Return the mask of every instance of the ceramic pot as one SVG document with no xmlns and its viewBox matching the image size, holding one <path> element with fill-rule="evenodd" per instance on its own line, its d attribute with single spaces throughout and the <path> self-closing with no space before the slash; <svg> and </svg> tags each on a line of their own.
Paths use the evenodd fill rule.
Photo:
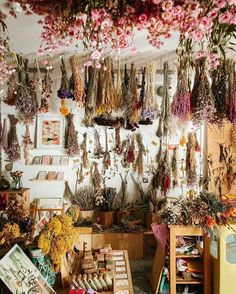
<svg viewBox="0 0 236 294">
<path fill-rule="evenodd" d="M 1 175 L 0 178 L 0 190 L 3 191 L 10 189 L 10 183 L 5 179 L 3 175 Z"/>
<path fill-rule="evenodd" d="M 80 211 L 79 218 L 79 220 L 88 219 L 92 219 L 94 215 L 94 210 L 89 210 L 91 211 Z"/>
<path fill-rule="evenodd" d="M 100 212 L 99 215 L 99 222 L 100 224 L 105 226 L 106 227 L 111 227 L 113 224 L 113 220 L 114 212 L 112 211 L 108 212 Z"/>
</svg>

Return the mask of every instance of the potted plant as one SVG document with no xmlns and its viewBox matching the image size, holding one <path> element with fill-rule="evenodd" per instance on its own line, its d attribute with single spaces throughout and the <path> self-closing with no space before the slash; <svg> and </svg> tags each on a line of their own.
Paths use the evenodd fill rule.
<svg viewBox="0 0 236 294">
<path fill-rule="evenodd" d="M 101 224 L 107 227 L 108 227 L 112 226 L 113 222 L 113 216 L 114 212 L 113 209 L 113 205 L 117 192 L 116 194 L 116 189 L 111 187 L 104 187 L 97 195 L 95 198 L 95 205 L 99 207 L 100 207 L 99 221 L 100 223 Z"/>
<path fill-rule="evenodd" d="M 95 191 L 93 187 L 89 186 L 85 186 L 78 189 L 75 194 L 71 196 L 71 202 L 74 204 L 78 205 L 80 209 L 79 219 L 93 218 L 94 212 Z"/>
</svg>

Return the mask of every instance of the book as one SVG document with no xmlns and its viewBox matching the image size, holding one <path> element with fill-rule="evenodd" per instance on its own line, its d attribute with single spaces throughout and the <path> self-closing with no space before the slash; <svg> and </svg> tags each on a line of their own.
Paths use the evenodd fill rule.
<svg viewBox="0 0 236 294">
<path fill-rule="evenodd" d="M 42 164 L 45 165 L 50 165 L 51 163 L 51 156 L 49 155 L 43 155 L 42 158 Z"/>
<path fill-rule="evenodd" d="M 47 175 L 47 172 L 45 171 L 40 171 L 37 176 L 37 179 L 40 180 L 45 180 Z"/>
<path fill-rule="evenodd" d="M 49 171 L 47 177 L 48 180 L 56 180 L 57 176 L 57 175 L 56 171 Z"/>
<path fill-rule="evenodd" d="M 64 178 L 64 172 L 58 172 L 57 174 L 57 178 L 55 179 L 59 180 L 63 180 Z"/>
<path fill-rule="evenodd" d="M 60 165 L 61 163 L 61 156 L 52 156 L 52 160 L 51 164 L 54 165 Z"/>
</svg>

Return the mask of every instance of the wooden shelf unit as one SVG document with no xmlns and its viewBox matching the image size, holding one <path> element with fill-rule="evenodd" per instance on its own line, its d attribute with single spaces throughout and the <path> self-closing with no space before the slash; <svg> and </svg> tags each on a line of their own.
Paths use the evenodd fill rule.
<svg viewBox="0 0 236 294">
<path fill-rule="evenodd" d="M 210 249 L 210 239 L 204 232 L 202 228 L 195 227 L 191 226 L 171 225 L 169 226 L 170 232 L 170 266 L 169 270 L 170 276 L 170 294 L 176 294 L 176 284 L 187 284 L 192 285 L 203 284 L 203 294 L 211 294 L 211 269 L 210 264 L 211 266 Z M 176 276 L 176 258 L 202 258 L 203 266 L 203 280 L 197 279 L 186 280 L 186 279 Z M 176 254 L 176 236 L 202 236 L 204 244 L 203 247 L 203 256 L 198 255 L 192 256 L 190 255 Z"/>
<path fill-rule="evenodd" d="M 14 194 L 18 194 L 22 196 L 26 204 L 27 208 L 30 208 L 30 188 L 23 188 L 19 190 L 8 189 L 10 190 L 0 191 L 0 201 L 2 202 L 1 204 L 0 211 L 3 210 L 5 210 L 5 206 L 6 206 L 10 195 Z"/>
</svg>

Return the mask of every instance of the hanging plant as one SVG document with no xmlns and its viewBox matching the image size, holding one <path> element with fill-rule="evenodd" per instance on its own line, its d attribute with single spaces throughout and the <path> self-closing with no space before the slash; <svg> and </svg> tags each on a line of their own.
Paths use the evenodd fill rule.
<svg viewBox="0 0 236 294">
<path fill-rule="evenodd" d="M 227 117 L 230 122 L 235 126 L 236 126 L 236 78 L 235 65 L 235 61 L 233 60 L 228 60 L 227 63 L 228 80 L 228 84 L 227 103 Z"/>
<path fill-rule="evenodd" d="M 10 162 L 14 162 L 20 160 L 21 156 L 20 151 L 20 146 L 18 140 L 16 127 L 18 120 L 14 115 L 8 115 L 8 117 L 10 121 L 10 128 L 8 132 L 7 138 L 8 142 L 8 148 L 4 150 L 7 155 L 8 159 Z"/>
<path fill-rule="evenodd" d="M 165 197 L 166 197 L 171 187 L 171 171 L 169 163 L 168 152 L 167 150 L 166 150 L 163 157 L 163 177 L 162 181 L 161 190 L 163 193 Z"/>
<path fill-rule="evenodd" d="M 139 176 L 140 175 L 143 175 L 143 168 L 144 170 L 143 161 L 143 155 L 147 154 L 146 153 L 145 147 L 144 147 L 142 139 L 142 135 L 139 133 L 137 133 L 136 136 L 136 140 L 138 147 L 138 154 L 136 158 L 135 162 L 133 166 L 134 172 L 138 171 Z"/>
<path fill-rule="evenodd" d="M 84 106 L 84 85 L 83 81 L 81 77 L 80 70 L 80 63 L 78 54 L 73 56 L 71 56 L 69 60 L 71 67 L 72 71 L 72 75 L 74 84 L 73 93 L 73 99 L 74 101 L 79 103 L 80 106 Z"/>
<path fill-rule="evenodd" d="M 11 106 L 15 106 L 17 97 L 17 94 L 19 89 L 19 85 L 17 83 L 17 78 L 15 73 L 13 73 L 10 77 L 8 83 L 8 87 L 6 95 L 3 100 L 7 105 Z"/>
<path fill-rule="evenodd" d="M 122 109 L 122 89 L 121 72 L 120 61 L 118 61 L 117 70 L 116 80 L 115 91 L 115 101 L 114 110 L 117 111 Z"/>
<path fill-rule="evenodd" d="M 104 87 L 103 96 L 103 104 L 105 108 L 105 112 L 111 112 L 114 108 L 115 110 L 116 101 L 116 97 L 115 92 L 112 75 L 112 63 L 110 58 L 106 58 L 104 63 L 105 63 L 106 70 L 105 73 L 103 83 L 103 89 Z"/>
<path fill-rule="evenodd" d="M 32 158 L 31 151 L 33 148 L 33 143 L 30 136 L 29 125 L 27 125 L 29 124 L 25 125 L 25 135 L 23 137 L 23 142 L 22 142 L 24 146 L 24 154 L 25 164 L 27 165 L 31 164 Z"/>
<path fill-rule="evenodd" d="M 177 151 L 177 147 L 174 148 L 176 149 L 174 149 L 171 161 L 171 165 L 172 179 L 172 187 L 175 188 L 177 187 L 178 183 L 178 164 Z"/>
<path fill-rule="evenodd" d="M 75 130 L 75 127 L 73 119 L 73 114 L 69 113 L 66 117 L 68 125 L 68 127 L 66 143 L 67 152 L 70 157 L 74 157 L 78 155 L 79 153 L 78 136 L 78 131 Z"/>
<path fill-rule="evenodd" d="M 104 171 L 108 169 L 111 164 L 111 159 L 108 146 L 108 138 L 107 127 L 105 130 L 105 145 L 106 143 L 105 151 L 103 155 L 103 165 Z"/>
<path fill-rule="evenodd" d="M 96 190 L 99 190 L 101 188 L 102 182 L 102 177 L 98 169 L 98 164 L 97 162 L 93 162 L 92 166 L 91 167 L 91 183 Z"/>
<path fill-rule="evenodd" d="M 52 87 L 53 83 L 51 77 L 50 78 L 50 73 L 48 70 L 42 82 L 42 84 L 41 101 L 39 109 L 39 112 L 45 113 L 49 112 L 49 101 L 52 95 Z M 65 117 L 68 113 L 67 114 L 63 113 L 63 114 Z"/>
<path fill-rule="evenodd" d="M 85 75 L 86 83 L 85 81 L 86 86 L 86 90 L 85 109 L 85 114 L 83 122 L 85 126 L 90 127 L 88 126 L 93 126 L 93 120 L 95 112 L 96 106 L 97 89 L 98 85 L 98 74 L 99 72 L 97 68 L 89 67 L 88 72 L 89 73 L 85 73 Z"/>
<path fill-rule="evenodd" d="M 131 109 L 130 118 L 131 124 L 135 125 L 139 122 L 140 116 L 140 110 L 142 105 L 142 101 L 139 101 L 138 94 L 138 85 L 137 81 L 136 70 L 134 66 L 134 64 L 131 64 L 130 83 L 131 104 Z M 141 92 L 141 99 L 144 100 L 145 89 L 143 87 L 143 89 Z M 145 77 L 143 80 L 144 85 L 143 85 L 145 88 Z M 143 75 L 145 75 L 145 69 L 143 72 Z"/>
<path fill-rule="evenodd" d="M 180 62 L 178 70 L 178 74 L 177 89 L 172 102 L 171 107 L 171 112 L 174 117 L 178 119 L 182 122 L 186 122 L 189 120 L 190 116 L 190 98 L 191 96 L 188 85 L 188 64 L 187 60 L 182 57 L 180 57 Z"/>
<path fill-rule="evenodd" d="M 97 130 L 95 128 L 94 137 L 94 157 L 99 159 L 103 157 L 104 152 L 100 142 L 100 136 Z"/>
<path fill-rule="evenodd" d="M 16 108 L 20 113 L 24 122 L 27 124 L 28 123 L 32 123 L 38 111 L 38 107 L 36 99 L 36 92 L 34 86 L 30 81 L 28 71 L 28 61 L 27 59 L 23 60 L 23 58 L 18 56 L 18 65 L 19 63 L 18 72 L 18 77 L 19 83 L 20 85 L 18 89 L 16 102 L 15 104 Z"/>
<path fill-rule="evenodd" d="M 213 93 L 207 76 L 207 71 L 206 58 L 202 58 L 197 60 L 195 70 L 195 79 L 191 97 L 191 105 L 192 119 L 194 123 L 198 125 L 202 123 L 213 123 L 215 119 L 216 112 Z"/>
<path fill-rule="evenodd" d="M 98 73 L 97 91 L 96 104 L 96 113 L 97 115 L 101 115 L 105 113 L 105 106 L 103 102 L 104 90 L 104 81 L 105 71 L 102 69 L 100 69 Z M 97 121 L 96 122 L 97 124 Z"/>
<path fill-rule="evenodd" d="M 118 127 L 115 128 L 115 152 L 119 155 L 121 154 L 123 150 L 122 149 L 121 139 L 120 132 L 121 127 L 119 123 Z"/>
<path fill-rule="evenodd" d="M 152 62 L 149 62 L 146 67 L 146 90 L 144 87 L 145 95 L 145 100 L 142 107 L 142 112 L 141 116 L 142 118 L 140 122 L 138 123 L 143 124 L 151 124 L 151 121 L 155 119 L 160 115 L 160 111 L 158 106 L 154 88 L 154 71 L 153 67 L 154 67 Z M 144 83 L 145 82 L 141 83 L 144 84 Z"/>
<path fill-rule="evenodd" d="M 211 71 L 211 75 L 212 83 L 211 87 L 214 97 L 215 101 L 216 115 L 216 122 L 220 124 L 222 124 L 223 120 L 226 118 L 227 114 L 227 91 L 228 75 L 225 61 L 222 59 L 219 66 Z"/>
<path fill-rule="evenodd" d="M 195 185 L 197 180 L 196 163 L 196 153 L 195 155 L 196 139 L 194 133 L 190 132 L 188 135 L 187 147 L 186 154 L 186 173 L 187 185 L 191 187 Z"/>
<path fill-rule="evenodd" d="M 86 170 L 89 166 L 88 152 L 87 149 L 87 133 L 86 131 L 83 135 L 83 141 L 81 145 L 80 146 L 80 147 L 82 151 L 82 167 L 86 168 Z"/>
</svg>

